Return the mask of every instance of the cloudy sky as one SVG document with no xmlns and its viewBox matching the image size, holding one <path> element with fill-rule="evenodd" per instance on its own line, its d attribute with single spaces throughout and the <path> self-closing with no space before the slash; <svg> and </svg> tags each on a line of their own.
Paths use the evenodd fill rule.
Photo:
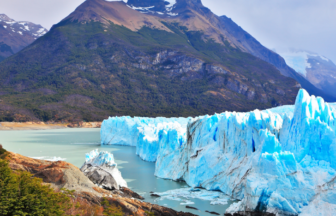
<svg viewBox="0 0 336 216">
<path fill-rule="evenodd" d="M 288 49 L 305 50 L 318 53 L 331 59 L 336 63 L 336 0 L 202 0 L 203 4 L 208 7 L 217 15 L 225 15 L 233 19 L 239 25 L 247 31 L 268 48 L 281 52 Z M 0 13 L 4 13 L 16 20 L 21 21 L 31 21 L 43 25 L 44 27 L 49 28 L 73 11 L 84 0 L 0 0 Z"/>
</svg>

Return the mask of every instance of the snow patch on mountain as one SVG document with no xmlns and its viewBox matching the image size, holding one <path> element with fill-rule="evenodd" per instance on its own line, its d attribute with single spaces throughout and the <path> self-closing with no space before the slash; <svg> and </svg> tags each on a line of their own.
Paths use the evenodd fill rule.
<svg viewBox="0 0 336 216">
<path fill-rule="evenodd" d="M 154 6 L 142 7 L 137 7 L 133 5 L 127 4 L 128 7 L 134 10 L 136 10 L 140 12 L 141 13 L 149 13 L 163 15 L 173 16 L 177 16 L 179 14 L 177 13 L 172 13 L 172 11 L 176 3 L 176 0 L 169 0 L 165 1 L 166 5 L 165 6 L 165 10 L 159 10 L 153 5 Z"/>
<path fill-rule="evenodd" d="M 166 0 L 166 2 L 170 3 L 166 5 L 166 8 L 167 12 L 171 12 L 174 7 L 175 3 L 176 5 L 176 0 Z"/>
<path fill-rule="evenodd" d="M 132 5 L 127 5 L 128 7 L 134 10 L 137 10 L 143 12 L 143 11 L 147 11 L 153 8 L 154 8 L 154 6 L 146 7 L 136 7 Z"/>
</svg>

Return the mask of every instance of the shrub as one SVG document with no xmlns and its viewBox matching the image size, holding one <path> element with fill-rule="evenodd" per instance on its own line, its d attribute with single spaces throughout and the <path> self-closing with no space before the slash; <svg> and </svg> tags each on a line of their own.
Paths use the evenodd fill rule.
<svg viewBox="0 0 336 216">
<path fill-rule="evenodd" d="M 38 178 L 32 178 L 31 174 L 27 172 L 22 172 L 14 173 L 9 167 L 6 161 L 0 159 L 0 215 L 64 215 L 65 211 L 70 208 L 69 202 L 70 198 L 65 194 L 56 192 L 48 186 L 42 184 L 42 180 Z"/>
</svg>

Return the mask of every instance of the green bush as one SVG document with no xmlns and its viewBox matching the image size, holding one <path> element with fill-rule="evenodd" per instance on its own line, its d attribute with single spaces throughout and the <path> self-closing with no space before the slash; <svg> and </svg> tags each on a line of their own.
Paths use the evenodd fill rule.
<svg viewBox="0 0 336 216">
<path fill-rule="evenodd" d="M 42 184 L 42 180 L 38 178 L 33 178 L 31 174 L 27 172 L 22 172 L 14 173 L 9 167 L 6 161 L 0 159 L 0 215 L 21 215 L 19 216 L 30 215 L 64 215 L 66 210 L 70 207 L 69 203 L 70 199 L 66 194 L 56 192 L 48 186 Z"/>
</svg>

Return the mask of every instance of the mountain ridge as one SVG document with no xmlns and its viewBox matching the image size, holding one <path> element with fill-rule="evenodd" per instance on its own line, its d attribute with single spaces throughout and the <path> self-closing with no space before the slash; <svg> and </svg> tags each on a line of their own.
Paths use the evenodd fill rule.
<svg viewBox="0 0 336 216">
<path fill-rule="evenodd" d="M 203 6 L 201 0 L 177 0 L 167 6 L 164 0 L 146 0 L 142 1 L 132 0 L 125 3 L 120 0 L 119 4 L 125 4 L 132 9 L 148 15 L 153 16 L 159 20 L 163 19 L 169 22 L 177 22 L 185 26 L 190 30 L 195 31 L 203 31 L 206 39 L 212 39 L 221 44 L 226 43 L 222 40 L 229 42 L 231 46 L 236 47 L 257 57 L 273 65 L 285 76 L 290 77 L 299 82 L 302 87 L 306 89 L 309 93 L 317 96 L 321 96 L 328 101 L 336 101 L 336 97 L 316 87 L 308 80 L 287 65 L 285 61 L 281 56 L 265 47 L 251 35 L 245 31 L 230 19 L 225 16 L 218 17 L 218 16 L 211 12 L 211 10 Z M 107 1 L 87 0 L 90 2 L 105 2 Z M 136 29 L 128 27 L 133 30 L 137 30 Z"/>
</svg>

